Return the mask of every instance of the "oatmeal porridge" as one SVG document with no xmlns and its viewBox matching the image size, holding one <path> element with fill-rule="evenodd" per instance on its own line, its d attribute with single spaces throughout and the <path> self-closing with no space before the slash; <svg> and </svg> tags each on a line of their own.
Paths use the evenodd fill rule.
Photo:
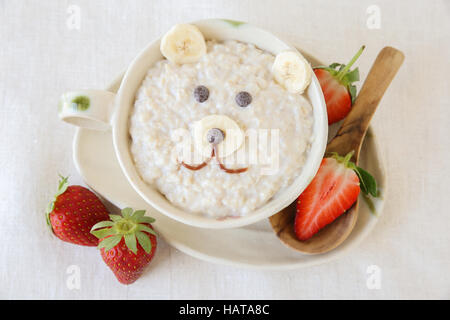
<svg viewBox="0 0 450 320">
<path fill-rule="evenodd" d="M 173 204 L 191 213 L 216 218 L 246 215 L 262 206 L 288 186 L 300 175 L 312 142 L 313 115 L 311 105 L 305 97 L 297 93 L 291 93 L 275 79 L 272 68 L 275 61 L 275 56 L 252 45 L 231 40 L 223 42 L 205 41 L 205 52 L 197 61 L 179 64 L 164 59 L 155 64 L 148 72 L 136 96 L 136 100 L 130 116 L 131 153 L 140 176 L 148 184 L 156 188 Z M 174 136 L 174 132 L 182 132 L 181 138 L 188 138 L 192 152 L 200 155 L 198 159 L 183 158 L 185 154 L 179 152 L 179 137 Z M 222 151 L 215 146 L 224 145 L 227 140 L 236 142 L 234 147 Z M 256 143 L 248 132 L 258 133 L 258 144 L 252 150 L 251 145 Z M 257 162 L 249 153 L 257 151 Z M 230 128 L 238 129 L 239 133 L 233 134 Z M 207 152 L 197 152 L 204 146 Z M 264 144 L 263 136 L 270 143 Z"/>
</svg>

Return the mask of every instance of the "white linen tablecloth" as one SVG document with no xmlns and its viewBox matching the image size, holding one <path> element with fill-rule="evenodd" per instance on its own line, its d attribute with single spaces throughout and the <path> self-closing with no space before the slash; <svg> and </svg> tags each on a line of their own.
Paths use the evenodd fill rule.
<svg viewBox="0 0 450 320">
<path fill-rule="evenodd" d="M 190 299 L 237 298 L 259 299 L 344 298 L 450 298 L 450 217 L 449 206 L 450 156 L 448 140 L 450 136 L 449 58 L 450 54 L 450 1 L 403 1 L 369 0 L 358 1 L 236 0 L 217 1 L 203 0 L 122 1 L 118 0 L 25 1 L 0 0 L 0 298 L 75 298 L 157 299 L 184 298 Z M 384 212 L 374 230 L 359 247 L 346 256 L 324 265 L 291 271 L 255 271 L 211 264 L 193 258 L 171 248 L 161 241 L 157 256 L 143 277 L 130 287 L 120 285 L 101 260 L 97 250 L 74 246 L 53 239 L 45 225 L 44 210 L 56 187 L 57 173 L 70 174 L 72 183 L 83 183 L 72 162 L 72 140 L 75 129 L 57 120 L 56 104 L 60 94 L 70 89 L 89 88 L 104 88 L 148 42 L 160 36 L 175 23 L 216 17 L 246 21 L 274 32 L 326 62 L 346 62 L 363 43 L 368 47 L 358 63 L 363 80 L 378 52 L 385 45 L 397 47 L 405 53 L 405 63 L 383 99 L 381 107 L 373 119 L 373 126 L 379 138 L 387 166 L 389 194 Z M 74 268 L 79 268 L 81 280 L 79 289 L 67 285 Z M 374 269 L 380 282 L 373 283 Z"/>
</svg>

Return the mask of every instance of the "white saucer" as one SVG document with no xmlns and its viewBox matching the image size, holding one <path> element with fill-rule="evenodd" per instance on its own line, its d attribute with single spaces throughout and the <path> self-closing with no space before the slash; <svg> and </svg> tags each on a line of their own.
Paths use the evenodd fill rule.
<svg viewBox="0 0 450 320">
<path fill-rule="evenodd" d="M 210 262 L 236 266 L 264 269 L 291 269 L 324 263 L 343 255 L 365 238 L 375 225 L 378 217 L 371 213 L 368 207 L 362 199 L 357 224 L 349 237 L 342 245 L 328 253 L 320 255 L 304 255 L 284 246 L 273 233 L 268 220 L 262 221 L 246 227 L 221 230 L 214 230 L 197 228 L 182 224 L 163 215 L 148 205 L 133 189 L 122 172 L 117 160 L 113 149 L 111 132 L 102 132 L 78 128 L 74 138 L 73 149 L 74 162 L 79 172 L 89 186 L 110 202 L 120 208 L 128 206 L 138 209 L 146 209 L 148 214 L 156 219 L 154 226 L 162 238 L 168 243 L 179 250 L 194 257 Z M 360 166 L 372 173 L 378 182 L 381 192 L 381 197 L 374 202 L 377 215 L 381 215 L 386 189 L 386 178 L 384 172 L 384 168 L 374 133 L 370 129 L 361 152 Z M 121 76 L 109 86 L 107 90 L 116 92 L 120 84 Z M 331 133 L 336 131 L 330 128 Z"/>
</svg>

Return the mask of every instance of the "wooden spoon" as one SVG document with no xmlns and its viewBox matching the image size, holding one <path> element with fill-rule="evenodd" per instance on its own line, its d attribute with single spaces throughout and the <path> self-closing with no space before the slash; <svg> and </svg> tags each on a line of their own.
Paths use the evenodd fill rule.
<svg viewBox="0 0 450 320">
<path fill-rule="evenodd" d="M 385 47 L 379 53 L 350 112 L 344 120 L 334 139 L 327 145 L 326 153 L 336 152 L 343 157 L 353 150 L 354 154 L 352 159 L 357 165 L 362 144 L 371 119 L 381 99 L 403 62 L 404 56 L 402 52 L 391 47 Z M 356 223 L 358 212 L 358 201 L 347 212 L 306 241 L 301 241 L 296 238 L 294 231 L 294 222 L 296 210 L 296 202 L 269 218 L 272 228 L 283 243 L 296 250 L 308 254 L 318 254 L 327 252 L 337 247 L 348 237 Z"/>
</svg>

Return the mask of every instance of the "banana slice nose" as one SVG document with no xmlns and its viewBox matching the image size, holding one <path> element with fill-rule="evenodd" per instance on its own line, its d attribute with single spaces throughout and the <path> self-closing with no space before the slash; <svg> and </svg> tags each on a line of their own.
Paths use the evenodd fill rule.
<svg viewBox="0 0 450 320">
<path fill-rule="evenodd" d="M 207 157 L 211 156 L 213 145 L 215 145 L 218 157 L 225 157 L 231 154 L 241 147 L 244 140 L 244 135 L 237 123 L 227 116 L 221 115 L 209 115 L 194 123 L 193 133 L 194 143 L 197 152 L 201 152 L 203 156 Z M 224 134 L 219 140 L 211 140 L 211 132 L 215 131 L 214 129 L 219 130 Z"/>
</svg>

